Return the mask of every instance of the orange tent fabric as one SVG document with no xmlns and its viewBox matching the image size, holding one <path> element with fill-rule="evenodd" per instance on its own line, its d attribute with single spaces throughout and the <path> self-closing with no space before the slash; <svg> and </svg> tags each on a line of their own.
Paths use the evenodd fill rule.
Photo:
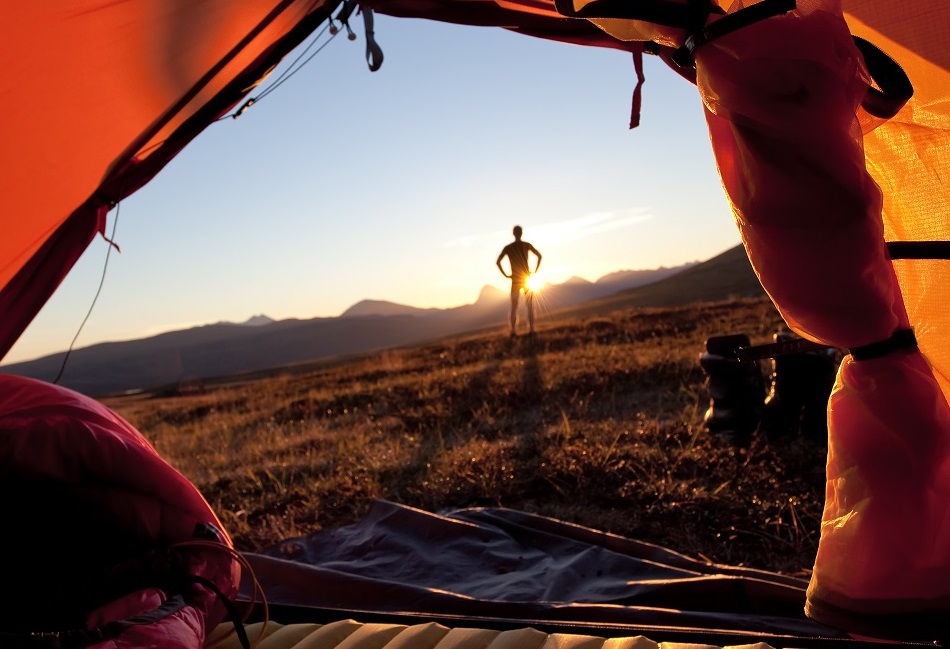
<svg viewBox="0 0 950 649">
<path fill-rule="evenodd" d="M 0 124 L 4 145 L 0 149 L 0 195 L 4 199 L 3 235 L 0 239 L 0 356 L 8 350 L 103 224 L 106 212 L 153 177 L 184 145 L 248 93 L 271 66 L 327 17 L 331 8 L 324 0 L 208 0 L 200 2 L 168 2 L 161 0 L 108 3 L 93 1 L 14 3 L 5 9 L 4 38 L 0 40 L 0 58 L 3 62 L 5 95 L 0 105 Z"/>
<path fill-rule="evenodd" d="M 829 446 L 826 499 L 821 541 L 808 596 L 807 613 L 830 625 L 876 636 L 933 633 L 943 621 L 950 574 L 950 544 L 944 522 L 950 503 L 950 467 L 945 466 L 950 438 L 950 408 L 924 356 L 916 348 L 904 348 L 863 359 L 864 346 L 887 340 L 912 324 L 885 243 L 881 190 L 867 170 L 861 129 L 876 125 L 860 111 L 870 81 L 841 13 L 831 2 L 799 2 L 797 10 L 722 38 L 697 52 L 698 80 L 722 177 L 753 266 L 788 323 L 804 336 L 855 352 L 843 362 L 829 408 Z"/>
<path fill-rule="evenodd" d="M 834 623 L 876 633 L 881 615 L 895 614 L 894 623 L 950 610 L 950 357 L 947 310 L 950 260 L 889 260 L 887 241 L 950 240 L 950 183 L 950 43 L 943 32 L 950 21 L 950 3 L 940 0 L 800 0 L 795 11 L 758 22 L 701 46 L 695 53 L 697 77 L 722 178 L 753 266 L 790 326 L 805 337 L 852 350 L 876 343 L 912 327 L 920 349 L 905 348 L 868 360 L 845 360 L 831 401 L 827 503 L 809 603 L 811 613 Z M 5 37 L 0 42 L 7 91 L 0 105 L 0 192 L 5 204 L 0 251 L 0 355 L 8 350 L 103 224 L 109 208 L 147 182 L 199 132 L 246 96 L 267 71 L 336 9 L 334 0 L 141 0 L 119 3 L 78 0 L 67 2 L 25 2 L 6 7 Z M 510 28 L 530 35 L 637 52 L 643 40 L 676 49 L 686 41 L 686 30 L 627 18 L 564 18 L 545 0 L 370 0 L 366 6 L 395 15 Z M 859 108 L 870 79 L 849 32 L 866 38 L 894 58 L 908 74 L 916 93 L 897 115 L 887 120 L 873 119 Z M 627 9 L 649 4 L 688 5 L 687 0 L 629 0 Z M 718 0 L 722 12 L 733 15 L 751 2 Z M 585 0 L 573 0 L 574 13 L 587 8 Z"/>
</svg>

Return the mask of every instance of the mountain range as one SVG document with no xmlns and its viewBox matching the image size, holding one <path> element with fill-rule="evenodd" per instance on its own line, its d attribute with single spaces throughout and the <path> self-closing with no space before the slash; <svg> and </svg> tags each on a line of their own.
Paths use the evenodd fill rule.
<svg viewBox="0 0 950 649">
<path fill-rule="evenodd" d="M 160 334 L 143 339 L 97 344 L 71 351 L 59 384 L 93 396 L 192 384 L 211 378 L 266 370 L 325 359 L 354 355 L 492 327 L 503 329 L 507 319 L 508 299 L 507 293 L 486 285 L 474 303 L 447 309 L 424 309 L 378 300 L 364 300 L 354 305 L 339 316 L 327 318 L 273 320 L 261 314 L 239 324 L 224 322 Z M 741 245 L 706 261 L 650 270 L 619 271 L 592 282 L 579 278 L 541 288 L 537 297 L 538 320 L 585 315 L 632 307 L 667 306 L 764 294 Z M 3 372 L 52 381 L 59 372 L 66 352 L 1 367 Z"/>
</svg>

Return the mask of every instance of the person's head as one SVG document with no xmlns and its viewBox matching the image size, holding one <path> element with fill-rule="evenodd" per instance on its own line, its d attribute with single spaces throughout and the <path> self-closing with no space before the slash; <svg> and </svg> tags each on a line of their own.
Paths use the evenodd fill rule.
<svg viewBox="0 0 950 649">
<path fill-rule="evenodd" d="M 521 239 L 523 231 L 521 226 L 520 225 L 516 225 L 513 229 L 513 234 L 516 239 Z"/>
</svg>

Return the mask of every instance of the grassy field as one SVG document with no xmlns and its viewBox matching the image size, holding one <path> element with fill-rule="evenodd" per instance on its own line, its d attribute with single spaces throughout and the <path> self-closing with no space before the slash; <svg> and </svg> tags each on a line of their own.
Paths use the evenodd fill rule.
<svg viewBox="0 0 950 649">
<path fill-rule="evenodd" d="M 502 330 L 241 380 L 219 381 L 177 396 L 142 395 L 105 400 L 149 438 L 164 457 L 196 484 L 212 505 L 240 550 L 259 551 L 280 540 L 350 523 L 362 516 L 375 499 L 386 499 L 432 511 L 478 506 L 503 506 L 538 513 L 657 544 L 710 561 L 803 575 L 810 568 L 816 547 L 823 496 L 825 449 L 799 438 L 766 441 L 758 438 L 745 450 L 709 434 L 701 419 L 710 402 L 698 360 L 707 337 L 743 331 L 755 342 L 766 342 L 782 321 L 768 300 L 755 299 L 663 309 L 630 309 L 604 315 L 541 322 L 538 337 L 509 339 Z"/>
</svg>

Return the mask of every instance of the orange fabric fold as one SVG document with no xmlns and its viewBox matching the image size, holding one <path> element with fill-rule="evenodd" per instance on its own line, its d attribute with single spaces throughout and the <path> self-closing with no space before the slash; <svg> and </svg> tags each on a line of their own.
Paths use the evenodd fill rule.
<svg viewBox="0 0 950 649">
<path fill-rule="evenodd" d="M 897 329 L 910 326 L 894 269 L 886 250 L 880 189 L 867 171 L 859 111 L 869 79 L 838 4 L 832 0 L 801 0 L 796 11 L 757 23 L 704 45 L 696 54 L 697 84 L 702 95 L 717 163 L 747 251 L 761 282 L 790 326 L 800 335 L 836 347 L 851 348 L 886 339 Z M 950 437 L 950 410 L 927 361 L 917 350 L 903 350 L 869 361 L 846 360 L 841 366 L 830 406 L 827 496 L 820 544 L 809 592 L 807 612 L 821 621 L 857 632 L 882 633 L 881 617 L 950 611 L 950 547 L 945 520 L 950 502 L 947 441 Z"/>
</svg>

